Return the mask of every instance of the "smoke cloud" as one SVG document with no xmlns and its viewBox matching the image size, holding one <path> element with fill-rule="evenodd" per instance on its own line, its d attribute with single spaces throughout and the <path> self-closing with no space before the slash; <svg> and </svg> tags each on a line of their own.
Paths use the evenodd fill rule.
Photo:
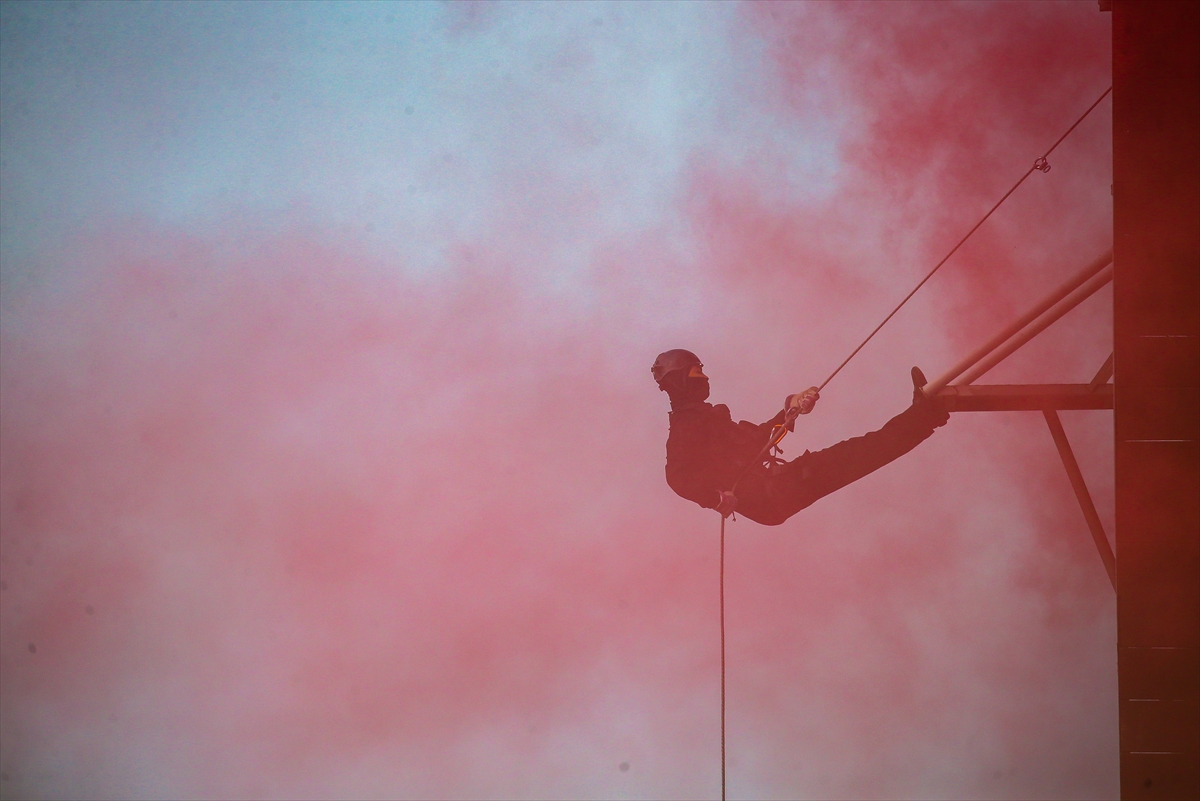
<svg viewBox="0 0 1200 801">
<path fill-rule="evenodd" d="M 1109 17 L 1088 3 L 688 4 L 20 4 L 1 6 L 0 357 L 0 729 L 4 798 L 113 797 L 718 797 L 720 789 L 717 517 L 673 495 L 663 480 L 666 402 L 647 374 L 656 352 L 679 346 L 696 351 L 736 419 L 767 420 L 788 393 L 819 383 L 1109 84 Z M 731 523 L 726 554 L 729 785 L 731 798 L 1088 798 L 1117 796 L 1115 600 L 1040 414 L 960 414 L 913 453 L 773 528 Z M 1106 100 L 884 330 L 840 373 L 785 447 L 788 457 L 876 428 L 909 403 L 913 363 L 933 376 L 1111 244 L 1111 114 Z M 1111 350 L 1111 295 L 1101 292 L 985 377 L 990 382 L 1088 381 Z M 1112 417 L 1083 411 L 1063 417 L 1108 531 L 1112 533 Z"/>
</svg>

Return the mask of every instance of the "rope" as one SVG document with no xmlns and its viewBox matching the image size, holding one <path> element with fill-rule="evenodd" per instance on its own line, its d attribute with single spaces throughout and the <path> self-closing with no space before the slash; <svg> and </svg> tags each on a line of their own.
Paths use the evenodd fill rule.
<svg viewBox="0 0 1200 801">
<path fill-rule="evenodd" d="M 824 388 L 841 370 L 908 301 L 999 207 L 1034 171 L 1047 172 L 1051 169 L 1047 158 L 1059 145 L 1091 112 L 1112 90 L 1111 85 L 1067 130 L 1020 178 L 991 208 L 951 249 L 915 287 L 853 351 L 818 388 L 818 391 Z"/>
<path fill-rule="evenodd" d="M 725 631 L 724 592 L 725 518 L 721 517 L 720 547 L 720 621 L 721 643 L 721 795 L 722 801 L 726 801 L 726 702 Z"/>
</svg>

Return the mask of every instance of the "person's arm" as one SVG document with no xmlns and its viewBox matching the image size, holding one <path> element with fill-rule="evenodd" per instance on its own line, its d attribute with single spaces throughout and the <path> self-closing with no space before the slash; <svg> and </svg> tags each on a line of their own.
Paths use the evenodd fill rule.
<svg viewBox="0 0 1200 801">
<path fill-rule="evenodd" d="M 704 508 L 716 508 L 721 500 L 720 491 L 700 460 L 692 454 L 680 453 L 681 449 L 673 449 L 668 441 L 668 455 L 666 467 L 666 475 L 667 483 L 675 493 L 684 498 L 692 501 Z"/>
</svg>

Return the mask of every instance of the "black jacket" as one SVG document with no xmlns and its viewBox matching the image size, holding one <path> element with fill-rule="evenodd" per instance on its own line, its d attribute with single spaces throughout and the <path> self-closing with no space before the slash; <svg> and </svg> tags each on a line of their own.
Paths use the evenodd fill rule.
<svg viewBox="0 0 1200 801">
<path fill-rule="evenodd" d="M 694 402 L 675 410 L 670 413 L 670 431 L 666 446 L 667 453 L 666 476 L 668 484 L 677 494 L 706 508 L 717 508 L 721 491 L 730 490 L 743 469 L 752 462 L 768 441 L 772 428 L 783 421 L 784 411 L 765 423 L 758 425 L 745 421 L 733 423 L 728 406 Z"/>
</svg>

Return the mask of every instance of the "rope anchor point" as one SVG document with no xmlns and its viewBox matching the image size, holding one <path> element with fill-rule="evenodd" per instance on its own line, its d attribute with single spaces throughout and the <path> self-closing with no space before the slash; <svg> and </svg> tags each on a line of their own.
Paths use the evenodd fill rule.
<svg viewBox="0 0 1200 801">
<path fill-rule="evenodd" d="M 1050 171 L 1051 167 L 1046 157 L 1040 157 L 1034 161 L 1033 169 L 1046 173 Z"/>
</svg>

